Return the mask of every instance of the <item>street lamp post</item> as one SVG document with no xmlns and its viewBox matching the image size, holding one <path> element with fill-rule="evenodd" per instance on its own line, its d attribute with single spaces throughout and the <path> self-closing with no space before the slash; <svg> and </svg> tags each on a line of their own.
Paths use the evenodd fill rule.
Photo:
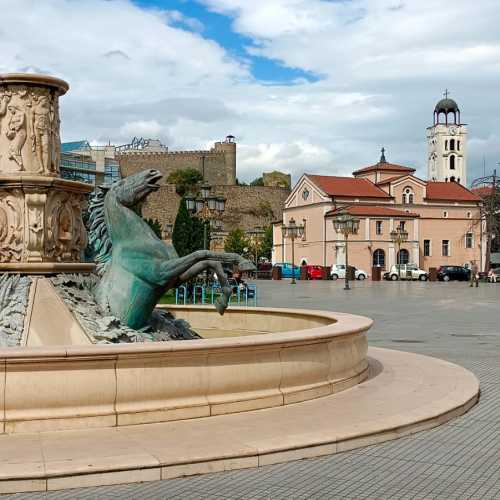
<svg viewBox="0 0 500 500">
<path fill-rule="evenodd" d="M 209 250 L 208 233 L 207 229 L 210 224 L 220 227 L 221 217 L 225 210 L 225 198 L 215 195 L 210 195 L 211 186 L 207 184 L 203 184 L 200 189 L 200 197 L 187 196 L 185 197 L 187 211 L 203 220 L 203 246 L 205 250 Z"/>
<path fill-rule="evenodd" d="M 398 247 L 397 259 L 398 275 L 398 282 L 401 278 L 401 253 L 400 255 L 401 249 L 401 244 L 408 240 L 408 232 L 403 229 L 400 224 L 396 229 L 391 231 L 390 235 L 392 240 Z"/>
<path fill-rule="evenodd" d="M 282 230 L 282 234 L 283 234 L 285 238 L 290 238 L 292 243 L 292 277 L 291 284 L 296 284 L 295 278 L 294 253 L 294 242 L 297 237 L 301 237 L 304 235 L 305 225 L 297 225 L 294 219 L 291 218 L 288 226 L 284 224 L 281 226 Z"/>
<path fill-rule="evenodd" d="M 360 223 L 359 219 L 348 214 L 341 214 L 333 219 L 333 224 L 335 229 L 337 233 L 343 234 L 345 241 L 345 285 L 344 290 L 350 290 L 348 275 L 349 266 L 348 261 L 348 238 L 350 234 L 357 234 L 359 229 L 359 225 Z"/>
</svg>

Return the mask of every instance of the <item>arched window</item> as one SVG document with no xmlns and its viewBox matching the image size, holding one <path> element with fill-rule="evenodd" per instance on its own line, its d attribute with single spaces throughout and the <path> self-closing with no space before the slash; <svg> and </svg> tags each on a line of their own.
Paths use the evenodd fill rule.
<svg viewBox="0 0 500 500">
<path fill-rule="evenodd" d="M 455 139 L 451 139 L 450 142 L 450 149 L 452 152 L 455 148 Z"/>
<path fill-rule="evenodd" d="M 385 268 L 385 251 L 382 249 L 378 249 L 374 251 L 373 256 L 373 266 L 378 267 Z"/>
<path fill-rule="evenodd" d="M 445 140 L 445 150 L 448 150 L 448 140 Z"/>
<path fill-rule="evenodd" d="M 451 155 L 449 159 L 449 166 L 450 170 L 454 170 L 455 168 L 455 156 L 453 155 Z"/>
<path fill-rule="evenodd" d="M 414 199 L 414 195 L 412 190 L 410 187 L 407 187 L 403 189 L 402 202 L 404 204 L 413 204 Z"/>
<path fill-rule="evenodd" d="M 405 249 L 401 249 L 398 253 L 397 258 L 397 262 L 400 264 L 408 264 L 409 262 L 409 251 Z"/>
<path fill-rule="evenodd" d="M 458 140 L 457 143 L 457 150 L 460 151 L 460 140 Z"/>
<path fill-rule="evenodd" d="M 455 176 L 451 176 L 450 178 L 450 182 L 455 182 Z"/>
</svg>

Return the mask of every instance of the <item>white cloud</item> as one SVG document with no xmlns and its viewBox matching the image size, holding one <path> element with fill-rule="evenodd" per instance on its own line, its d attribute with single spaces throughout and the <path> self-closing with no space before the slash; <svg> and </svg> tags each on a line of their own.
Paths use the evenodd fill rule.
<svg viewBox="0 0 500 500">
<path fill-rule="evenodd" d="M 0 72 L 29 70 L 55 74 L 69 81 L 71 90 L 62 100 L 63 140 L 86 138 L 93 141 L 122 143 L 136 135 L 161 138 L 171 148 L 200 148 L 231 133 L 239 140 L 238 177 L 251 181 L 264 170 L 283 169 L 297 177 L 303 172 L 345 174 L 377 160 L 382 144 L 387 148 L 390 161 L 413 165 L 425 176 L 425 127 L 431 124 L 433 106 L 447 86 L 461 106 L 463 118 L 469 123 L 471 164 L 481 174 L 483 153 L 493 163 L 500 134 L 500 101 L 495 97 L 500 73 L 500 34 L 496 25 L 500 10 L 497 0 L 455 0 L 452 4 L 427 0 L 354 0 L 347 2 L 305 0 L 202 0 L 209 8 L 232 17 L 234 29 L 250 38 L 247 60 L 233 58 L 229 51 L 203 36 L 206 31 L 198 20 L 187 17 L 178 10 L 142 9 L 127 0 L 43 0 L 0 1 L 2 24 L 0 30 Z M 300 68 L 321 75 L 321 81 L 311 83 L 299 78 L 294 86 L 265 85 L 250 74 L 251 54 L 272 58 L 289 67 Z"/>
</svg>

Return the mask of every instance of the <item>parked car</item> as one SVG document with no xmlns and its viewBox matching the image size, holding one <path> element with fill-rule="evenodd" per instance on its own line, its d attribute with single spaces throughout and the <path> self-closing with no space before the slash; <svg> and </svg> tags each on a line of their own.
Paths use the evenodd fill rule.
<svg viewBox="0 0 500 500">
<path fill-rule="evenodd" d="M 418 268 L 416 264 L 409 263 L 407 264 L 397 264 L 392 266 L 388 272 L 384 273 L 383 278 L 386 280 L 390 280 L 395 281 L 399 279 L 404 280 L 415 280 L 426 281 L 428 278 L 428 273 L 423 270 Z"/>
<path fill-rule="evenodd" d="M 470 280 L 470 275 L 471 271 L 465 267 L 459 266 L 440 266 L 437 271 L 437 276 L 440 281 L 448 281 L 453 280 L 462 281 L 466 281 Z"/>
<path fill-rule="evenodd" d="M 281 269 L 282 278 L 292 278 L 292 269 L 295 279 L 300 279 L 300 267 L 295 265 L 291 266 L 293 265 L 290 263 L 279 263 L 275 264 L 276 267 L 280 267 Z"/>
<path fill-rule="evenodd" d="M 318 265 L 307 265 L 307 271 L 308 279 L 312 280 L 315 279 L 323 279 L 323 267 Z"/>
<path fill-rule="evenodd" d="M 338 279 L 345 279 L 346 267 L 344 264 L 337 264 L 332 266 L 330 274 L 331 279 L 335 280 Z M 355 279 L 359 280 L 363 280 L 367 278 L 368 274 L 363 270 L 355 268 Z"/>
</svg>

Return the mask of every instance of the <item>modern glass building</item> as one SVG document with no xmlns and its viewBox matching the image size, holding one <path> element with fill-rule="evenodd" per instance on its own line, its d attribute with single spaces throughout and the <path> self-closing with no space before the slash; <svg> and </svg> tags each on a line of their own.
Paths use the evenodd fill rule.
<svg viewBox="0 0 500 500">
<path fill-rule="evenodd" d="M 93 185 L 110 184 L 121 179 L 119 163 L 114 158 L 114 147 L 110 146 L 101 146 L 93 147 L 86 141 L 75 141 L 61 144 L 61 161 L 60 165 L 62 178 L 88 183 Z"/>
</svg>

